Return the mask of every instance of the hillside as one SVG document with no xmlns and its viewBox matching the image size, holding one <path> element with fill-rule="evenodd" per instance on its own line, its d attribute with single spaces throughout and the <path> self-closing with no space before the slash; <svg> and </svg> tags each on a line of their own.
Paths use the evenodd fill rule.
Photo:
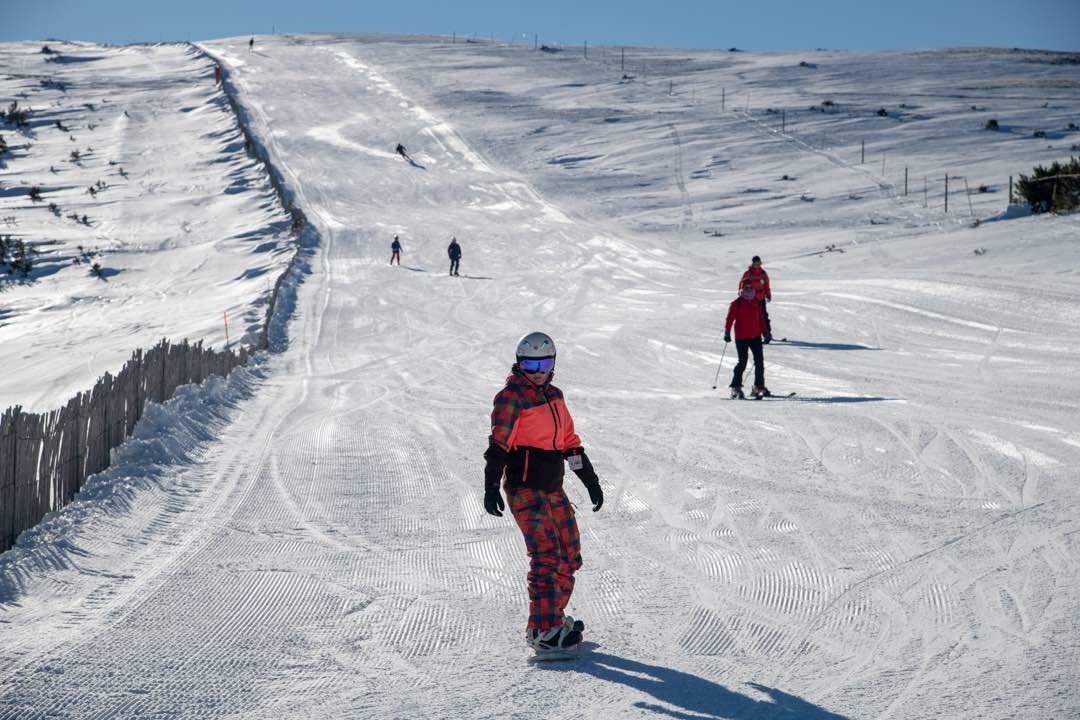
<svg viewBox="0 0 1080 720">
<path fill-rule="evenodd" d="M 596 48 L 532 48 L 418 37 L 307 35 L 227 39 L 203 44 L 224 66 L 255 132 L 321 236 L 319 252 L 301 287 L 288 350 L 164 409 L 73 507 L 49 519 L 0 559 L 0 718 L 169 714 L 178 717 L 796 718 L 1067 717 L 1080 713 L 1077 537 L 1080 381 L 1073 378 L 1080 309 L 1079 218 L 1006 214 L 1008 177 L 1067 155 L 1080 138 L 1080 85 L 1067 55 L 997 50 L 777 54 Z M 548 331 L 559 345 L 555 376 L 608 497 L 595 515 L 578 480 L 567 474 L 585 557 L 568 611 L 586 620 L 586 649 L 574 663 L 532 665 L 525 643 L 527 556 L 513 519 L 486 516 L 480 501 L 492 399 L 509 371 L 517 338 L 533 328 Z M 745 403 L 726 399 L 735 348 L 723 348 L 723 321 L 741 272 L 756 253 L 772 276 L 774 344 L 765 347 L 767 385 L 796 397 Z M 446 246 L 453 235 L 462 243 L 461 277 L 447 276 Z M 395 233 L 405 245 L 400 268 L 387 266 Z"/>
<path fill-rule="evenodd" d="M 254 343 L 274 281 L 292 256 L 288 217 L 280 208 L 262 167 L 245 151 L 243 138 L 221 90 L 215 86 L 212 62 L 189 45 L 109 46 L 61 42 L 0 44 L 0 94 L 4 107 L 29 111 L 24 128 L 0 120 L 0 133 L 11 150 L 0 155 L 0 235 L 31 249 L 32 271 L 8 273 L 9 265 L 0 265 L 0 365 L 10 370 L 0 377 L 0 407 L 22 405 L 25 411 L 51 411 L 80 391 L 88 390 L 105 371 L 116 373 L 136 348 L 149 348 L 163 337 L 224 346 L 228 318 L 230 343 Z M 38 187 L 39 202 L 29 195 Z"/>
</svg>

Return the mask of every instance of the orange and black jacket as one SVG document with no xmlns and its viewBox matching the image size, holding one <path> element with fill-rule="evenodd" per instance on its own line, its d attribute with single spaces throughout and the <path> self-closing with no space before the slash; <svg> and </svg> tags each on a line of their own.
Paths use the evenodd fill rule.
<svg viewBox="0 0 1080 720">
<path fill-rule="evenodd" d="M 486 453 L 485 489 L 498 489 L 504 473 L 508 490 L 519 487 L 526 487 L 546 491 L 558 490 L 563 486 L 564 460 L 569 459 L 575 472 L 587 487 L 598 480 L 589 460 L 585 454 L 560 390 L 548 382 L 539 386 L 530 382 L 515 363 L 502 391 L 495 396 L 491 420 L 491 433 Z"/>
</svg>

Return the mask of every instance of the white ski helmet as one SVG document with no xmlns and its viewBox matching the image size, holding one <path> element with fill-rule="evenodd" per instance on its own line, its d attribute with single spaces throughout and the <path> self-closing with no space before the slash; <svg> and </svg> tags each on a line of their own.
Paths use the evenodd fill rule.
<svg viewBox="0 0 1080 720">
<path fill-rule="evenodd" d="M 545 358 L 554 358 L 556 354 L 555 344 L 552 338 L 543 332 L 535 331 L 522 337 L 517 344 L 516 353 L 516 357 L 519 361 L 524 358 L 534 359 Z"/>
</svg>

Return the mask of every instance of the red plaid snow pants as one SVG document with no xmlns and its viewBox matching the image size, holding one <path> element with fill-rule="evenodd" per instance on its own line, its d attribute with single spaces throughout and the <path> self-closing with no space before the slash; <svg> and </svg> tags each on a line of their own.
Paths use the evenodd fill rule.
<svg viewBox="0 0 1080 720">
<path fill-rule="evenodd" d="M 547 492 L 529 488 L 515 488 L 507 491 L 510 508 L 523 535 L 530 560 L 530 569 L 527 576 L 530 602 L 528 629 L 546 630 L 562 623 L 564 610 L 574 589 L 574 574 L 582 565 L 579 534 L 573 509 L 563 489 Z"/>
</svg>

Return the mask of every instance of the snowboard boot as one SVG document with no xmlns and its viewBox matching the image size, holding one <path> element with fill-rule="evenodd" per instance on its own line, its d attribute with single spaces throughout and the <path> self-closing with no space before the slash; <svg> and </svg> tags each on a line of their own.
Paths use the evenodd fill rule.
<svg viewBox="0 0 1080 720">
<path fill-rule="evenodd" d="M 743 392 L 741 387 L 736 387 L 731 387 L 730 399 L 745 399 L 745 396 Z"/>
<path fill-rule="evenodd" d="M 565 651 L 573 648 L 581 642 L 581 632 L 565 625 L 561 624 L 544 631 L 534 628 L 527 630 L 526 639 L 528 645 L 538 653 L 554 651 Z"/>
<path fill-rule="evenodd" d="M 764 386 L 755 386 L 751 392 L 751 395 L 756 398 L 767 397 L 771 397 L 772 393 Z"/>
<path fill-rule="evenodd" d="M 569 615 L 564 613 L 563 622 L 563 626 L 579 633 L 583 633 L 585 626 L 582 620 L 576 619 Z"/>
</svg>

